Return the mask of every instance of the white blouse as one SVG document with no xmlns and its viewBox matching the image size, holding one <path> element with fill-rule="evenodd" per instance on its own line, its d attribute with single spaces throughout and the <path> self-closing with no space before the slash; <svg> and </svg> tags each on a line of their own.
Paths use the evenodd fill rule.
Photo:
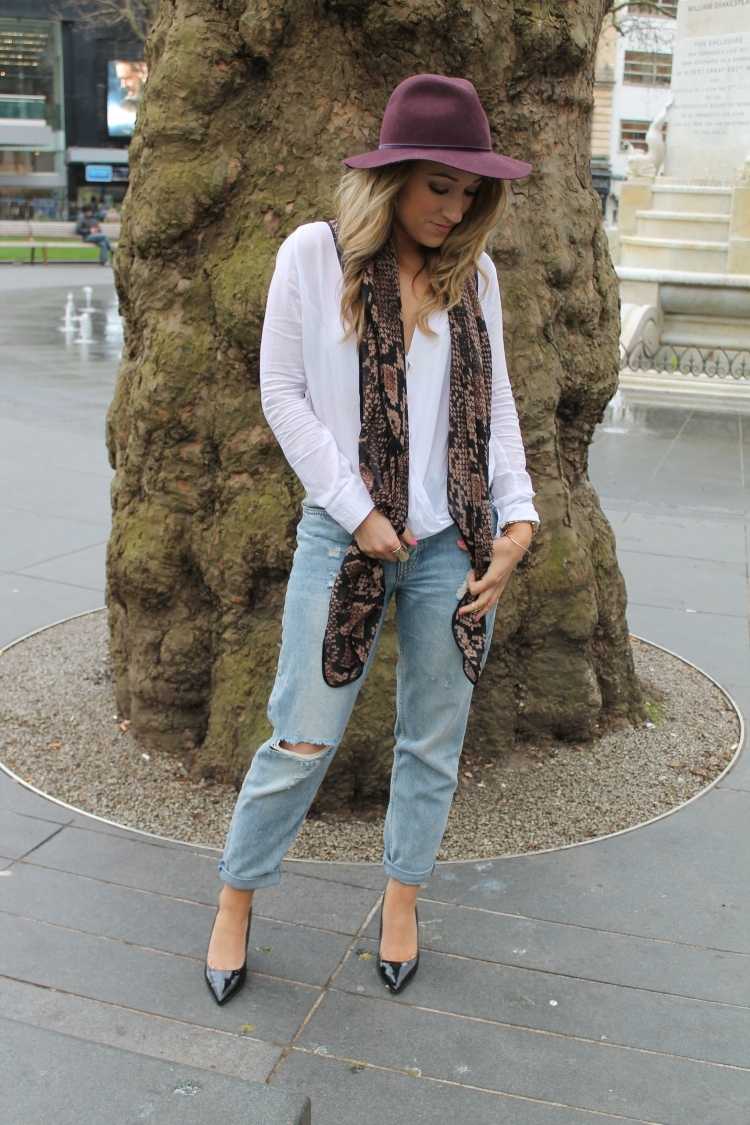
<svg viewBox="0 0 750 1125">
<path fill-rule="evenodd" d="M 351 534 L 375 506 L 359 471 L 359 355 L 354 335 L 343 341 L 344 330 L 340 314 L 342 274 L 331 230 L 325 221 L 302 223 L 281 243 L 269 289 L 260 348 L 260 382 L 262 410 L 290 465 L 306 489 L 306 502 L 321 507 Z M 427 321 L 438 334 L 430 337 L 416 327 L 406 361 L 409 433 L 409 502 L 407 526 L 418 539 L 437 533 L 453 522 L 447 502 L 450 333 L 447 310 L 435 310 Z M 480 301 L 490 337 L 493 359 L 493 382 L 489 468 L 492 500 L 499 513 L 499 526 L 510 520 L 541 521 L 531 500 L 535 494 L 526 468 L 525 453 L 505 358 L 500 291 L 495 264 L 485 251 L 479 263 L 491 280 L 486 286 L 480 273 Z"/>
</svg>

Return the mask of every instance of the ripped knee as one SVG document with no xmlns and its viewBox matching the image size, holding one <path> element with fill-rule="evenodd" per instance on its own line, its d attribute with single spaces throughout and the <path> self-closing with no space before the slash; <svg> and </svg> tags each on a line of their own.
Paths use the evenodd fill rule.
<svg viewBox="0 0 750 1125">
<path fill-rule="evenodd" d="M 283 739 L 281 739 L 276 742 L 271 744 L 271 748 L 300 758 L 310 759 L 321 757 L 327 753 L 331 748 L 331 744 L 316 744 L 305 742 L 291 743 Z"/>
</svg>

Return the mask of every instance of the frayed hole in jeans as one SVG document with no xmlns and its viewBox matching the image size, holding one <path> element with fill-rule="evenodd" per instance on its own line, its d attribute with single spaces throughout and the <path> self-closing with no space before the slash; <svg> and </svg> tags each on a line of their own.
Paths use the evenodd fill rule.
<svg viewBox="0 0 750 1125">
<path fill-rule="evenodd" d="M 329 749 L 331 749 L 331 744 L 324 744 L 312 742 L 309 744 L 321 746 L 321 750 L 307 753 L 302 751 L 293 750 L 293 746 L 287 745 L 285 746 L 281 744 L 290 740 L 281 739 L 270 744 L 271 749 L 299 760 L 304 761 L 314 761 L 324 756 Z"/>
</svg>

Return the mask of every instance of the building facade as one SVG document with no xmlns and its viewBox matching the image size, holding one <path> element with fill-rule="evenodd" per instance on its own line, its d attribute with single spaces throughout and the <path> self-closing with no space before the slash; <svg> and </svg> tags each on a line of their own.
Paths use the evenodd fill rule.
<svg viewBox="0 0 750 1125">
<path fill-rule="evenodd" d="M 142 42 L 120 28 L 83 26 L 74 6 L 42 0 L 2 0 L 0 7 L 0 218 L 73 219 L 83 203 L 95 201 L 104 209 L 118 209 L 128 185 L 128 147 L 146 74 Z"/>
<path fill-rule="evenodd" d="M 80 20 L 75 4 L 59 0 L 2 0 L 0 7 L 0 218 L 73 218 L 84 203 L 95 201 L 104 209 L 119 208 L 128 186 L 128 147 L 146 74 L 142 42 L 121 28 L 88 25 Z M 604 219 L 616 224 L 619 187 L 626 174 L 629 147 L 645 150 L 645 134 L 651 120 L 661 111 L 670 92 L 672 41 L 678 0 L 655 0 L 618 7 L 615 17 L 622 30 L 615 29 L 611 13 L 606 16 L 597 46 L 591 138 L 592 183 L 601 197 Z"/>
<path fill-rule="evenodd" d="M 670 93 L 673 42 L 678 0 L 652 0 L 652 3 L 636 3 L 617 8 L 616 17 L 620 30 L 616 30 L 610 13 L 605 19 L 597 46 L 592 131 L 592 174 L 596 185 L 596 168 L 607 169 L 608 193 L 605 205 L 605 214 L 609 222 L 616 224 L 620 184 L 626 178 L 628 156 L 631 151 L 647 151 L 645 136 L 650 123 L 663 109 Z"/>
</svg>

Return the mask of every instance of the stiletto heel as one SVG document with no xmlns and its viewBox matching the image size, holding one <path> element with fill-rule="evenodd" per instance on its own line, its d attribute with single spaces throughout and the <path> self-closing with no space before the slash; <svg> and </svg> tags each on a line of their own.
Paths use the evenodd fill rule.
<svg viewBox="0 0 750 1125">
<path fill-rule="evenodd" d="M 242 986 L 246 979 L 247 965 L 247 952 L 252 915 L 252 904 L 248 912 L 245 942 L 245 958 L 241 966 L 235 969 L 221 969 L 209 967 L 207 955 L 204 970 L 204 977 L 217 1003 L 222 1004 Z M 214 927 L 219 911 L 218 906 L 214 919 Z"/>
<path fill-rule="evenodd" d="M 377 968 L 380 976 L 390 991 L 395 994 L 401 992 L 415 975 L 419 962 L 419 943 L 417 947 L 417 953 L 414 958 L 403 961 L 384 960 L 380 953 L 380 945 L 382 938 L 382 932 L 384 896 L 381 902 L 377 960 Z M 417 935 L 419 924 L 417 906 L 415 902 L 415 915 L 417 923 Z"/>
</svg>

